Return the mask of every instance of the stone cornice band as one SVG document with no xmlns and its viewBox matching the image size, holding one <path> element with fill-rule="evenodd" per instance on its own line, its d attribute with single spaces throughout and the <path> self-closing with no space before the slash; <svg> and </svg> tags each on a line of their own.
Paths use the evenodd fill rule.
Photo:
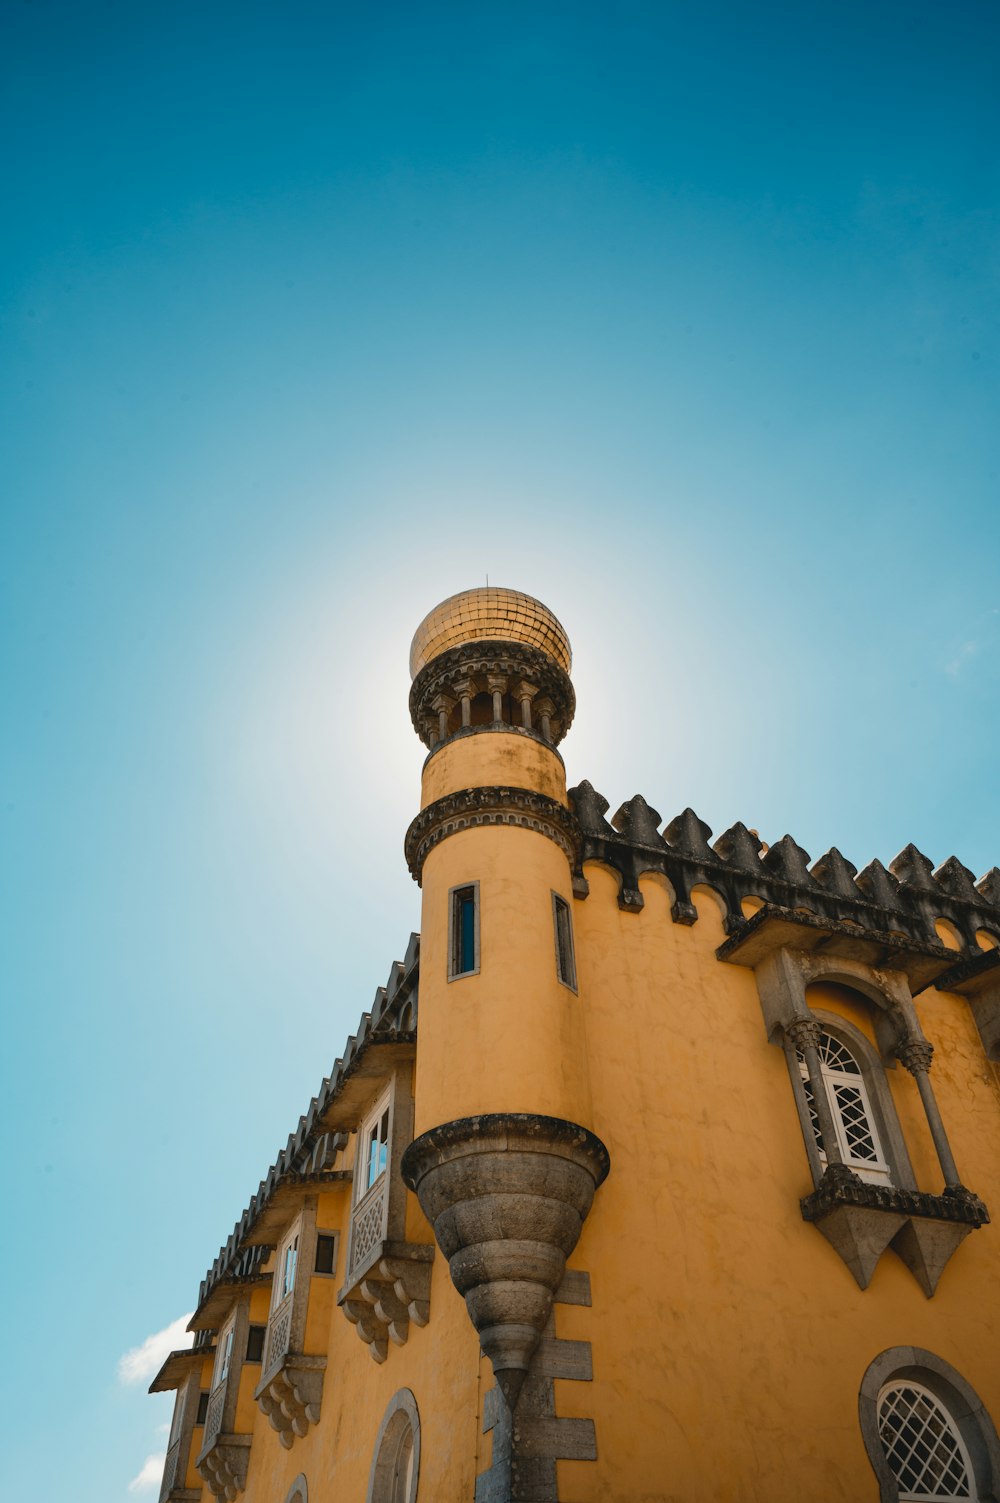
<svg viewBox="0 0 1000 1503">
<path fill-rule="evenodd" d="M 412 822 L 407 832 L 404 848 L 407 864 L 413 878 L 420 884 L 425 860 L 430 851 L 444 839 L 463 830 L 486 826 L 511 826 L 535 831 L 548 837 L 558 845 L 574 869 L 578 861 L 581 837 L 578 822 L 570 810 L 556 800 L 535 791 L 516 787 L 486 786 L 462 790 L 444 797 L 427 806 Z"/>
</svg>

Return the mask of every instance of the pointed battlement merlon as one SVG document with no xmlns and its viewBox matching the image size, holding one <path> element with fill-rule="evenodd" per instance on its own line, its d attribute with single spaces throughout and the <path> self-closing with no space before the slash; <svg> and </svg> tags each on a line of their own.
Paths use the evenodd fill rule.
<svg viewBox="0 0 1000 1503">
<path fill-rule="evenodd" d="M 861 872 L 835 847 L 814 861 L 788 834 L 765 850 L 756 834 L 738 822 L 711 843 L 711 828 L 687 808 L 660 831 L 660 816 L 639 794 L 624 802 L 610 821 L 606 818 L 609 802 L 586 781 L 568 792 L 580 829 L 580 859 L 575 890 L 583 897 L 588 889 L 582 870 L 588 861 L 597 861 L 619 873 L 619 906 L 636 912 L 644 903 L 638 886 L 644 873 L 658 872 L 668 879 L 674 894 L 674 922 L 692 924 L 698 916 L 691 895 L 696 887 L 711 887 L 724 902 L 726 931 L 733 937 L 725 951 L 767 920 L 758 915 L 747 918 L 742 905 L 751 898 L 811 927 L 835 924 L 898 949 L 918 947 L 928 960 L 931 980 L 961 958 L 982 956 L 981 933 L 1000 943 L 1000 870 L 994 868 L 979 880 L 953 856 L 937 867 L 913 845 L 908 846 L 886 867 L 876 859 Z M 962 946 L 958 952 L 943 945 L 935 926 L 941 920 L 952 926 Z"/>
</svg>

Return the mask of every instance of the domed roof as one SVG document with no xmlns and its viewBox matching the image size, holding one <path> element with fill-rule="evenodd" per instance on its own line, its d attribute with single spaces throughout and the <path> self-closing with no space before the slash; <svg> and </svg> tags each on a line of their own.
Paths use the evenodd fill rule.
<svg viewBox="0 0 1000 1503">
<path fill-rule="evenodd" d="M 433 609 L 418 626 L 410 649 L 410 672 L 414 678 L 427 663 L 446 650 L 474 640 L 502 640 L 526 643 L 547 653 L 568 674 L 571 667 L 571 649 L 565 630 L 550 610 L 535 598 L 518 591 L 499 587 L 487 586 L 461 592 L 448 598 Z"/>
</svg>

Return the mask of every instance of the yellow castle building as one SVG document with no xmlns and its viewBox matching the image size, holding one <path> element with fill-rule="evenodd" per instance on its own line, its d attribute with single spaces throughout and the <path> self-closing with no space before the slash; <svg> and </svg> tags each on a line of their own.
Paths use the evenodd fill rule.
<svg viewBox="0 0 1000 1503">
<path fill-rule="evenodd" d="M 412 640 L 410 715 L 426 748 L 419 810 L 405 837 L 406 861 L 421 890 L 421 924 L 200 1285 L 192 1348 L 170 1354 L 151 1391 L 177 1390 L 161 1503 L 597 1503 L 890 1503 L 894 1500 L 1000 1500 L 1000 1244 L 986 1209 L 1000 1202 L 1000 871 L 976 879 L 953 857 L 937 868 L 914 847 L 859 872 L 835 848 L 814 862 L 788 835 L 768 848 L 741 823 L 717 837 L 689 808 L 668 823 L 639 796 L 614 813 L 586 780 L 569 790 L 560 746 L 574 716 L 570 641 L 543 604 L 512 589 L 483 588 L 455 595 L 427 615 Z"/>
</svg>

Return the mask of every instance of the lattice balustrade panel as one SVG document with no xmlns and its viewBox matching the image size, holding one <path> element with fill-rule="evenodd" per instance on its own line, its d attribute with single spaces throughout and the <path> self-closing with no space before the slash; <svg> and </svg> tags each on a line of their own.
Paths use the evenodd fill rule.
<svg viewBox="0 0 1000 1503">
<path fill-rule="evenodd" d="M 210 1397 L 207 1409 L 204 1433 L 204 1445 L 207 1447 L 221 1431 L 227 1383 L 223 1382 L 215 1390 Z"/>
<path fill-rule="evenodd" d="M 290 1294 L 272 1315 L 268 1328 L 266 1356 L 264 1366 L 265 1373 L 269 1373 L 281 1360 L 289 1349 L 292 1315 L 292 1297 Z"/>
<path fill-rule="evenodd" d="M 967 1464 L 961 1444 L 948 1414 L 929 1392 L 915 1386 L 900 1384 L 883 1394 L 879 1407 L 879 1434 L 889 1465 L 898 1481 L 901 1500 L 933 1500 L 968 1499 L 973 1497 Z"/>
<path fill-rule="evenodd" d="M 352 1225 L 351 1264 L 352 1270 L 361 1265 L 382 1237 L 384 1204 L 384 1197 L 379 1195 L 366 1205 L 359 1208 Z"/>
<path fill-rule="evenodd" d="M 166 1454 L 160 1493 L 160 1503 L 164 1502 L 172 1488 L 177 1484 L 181 1443 L 179 1438 L 168 1450 Z"/>
</svg>

